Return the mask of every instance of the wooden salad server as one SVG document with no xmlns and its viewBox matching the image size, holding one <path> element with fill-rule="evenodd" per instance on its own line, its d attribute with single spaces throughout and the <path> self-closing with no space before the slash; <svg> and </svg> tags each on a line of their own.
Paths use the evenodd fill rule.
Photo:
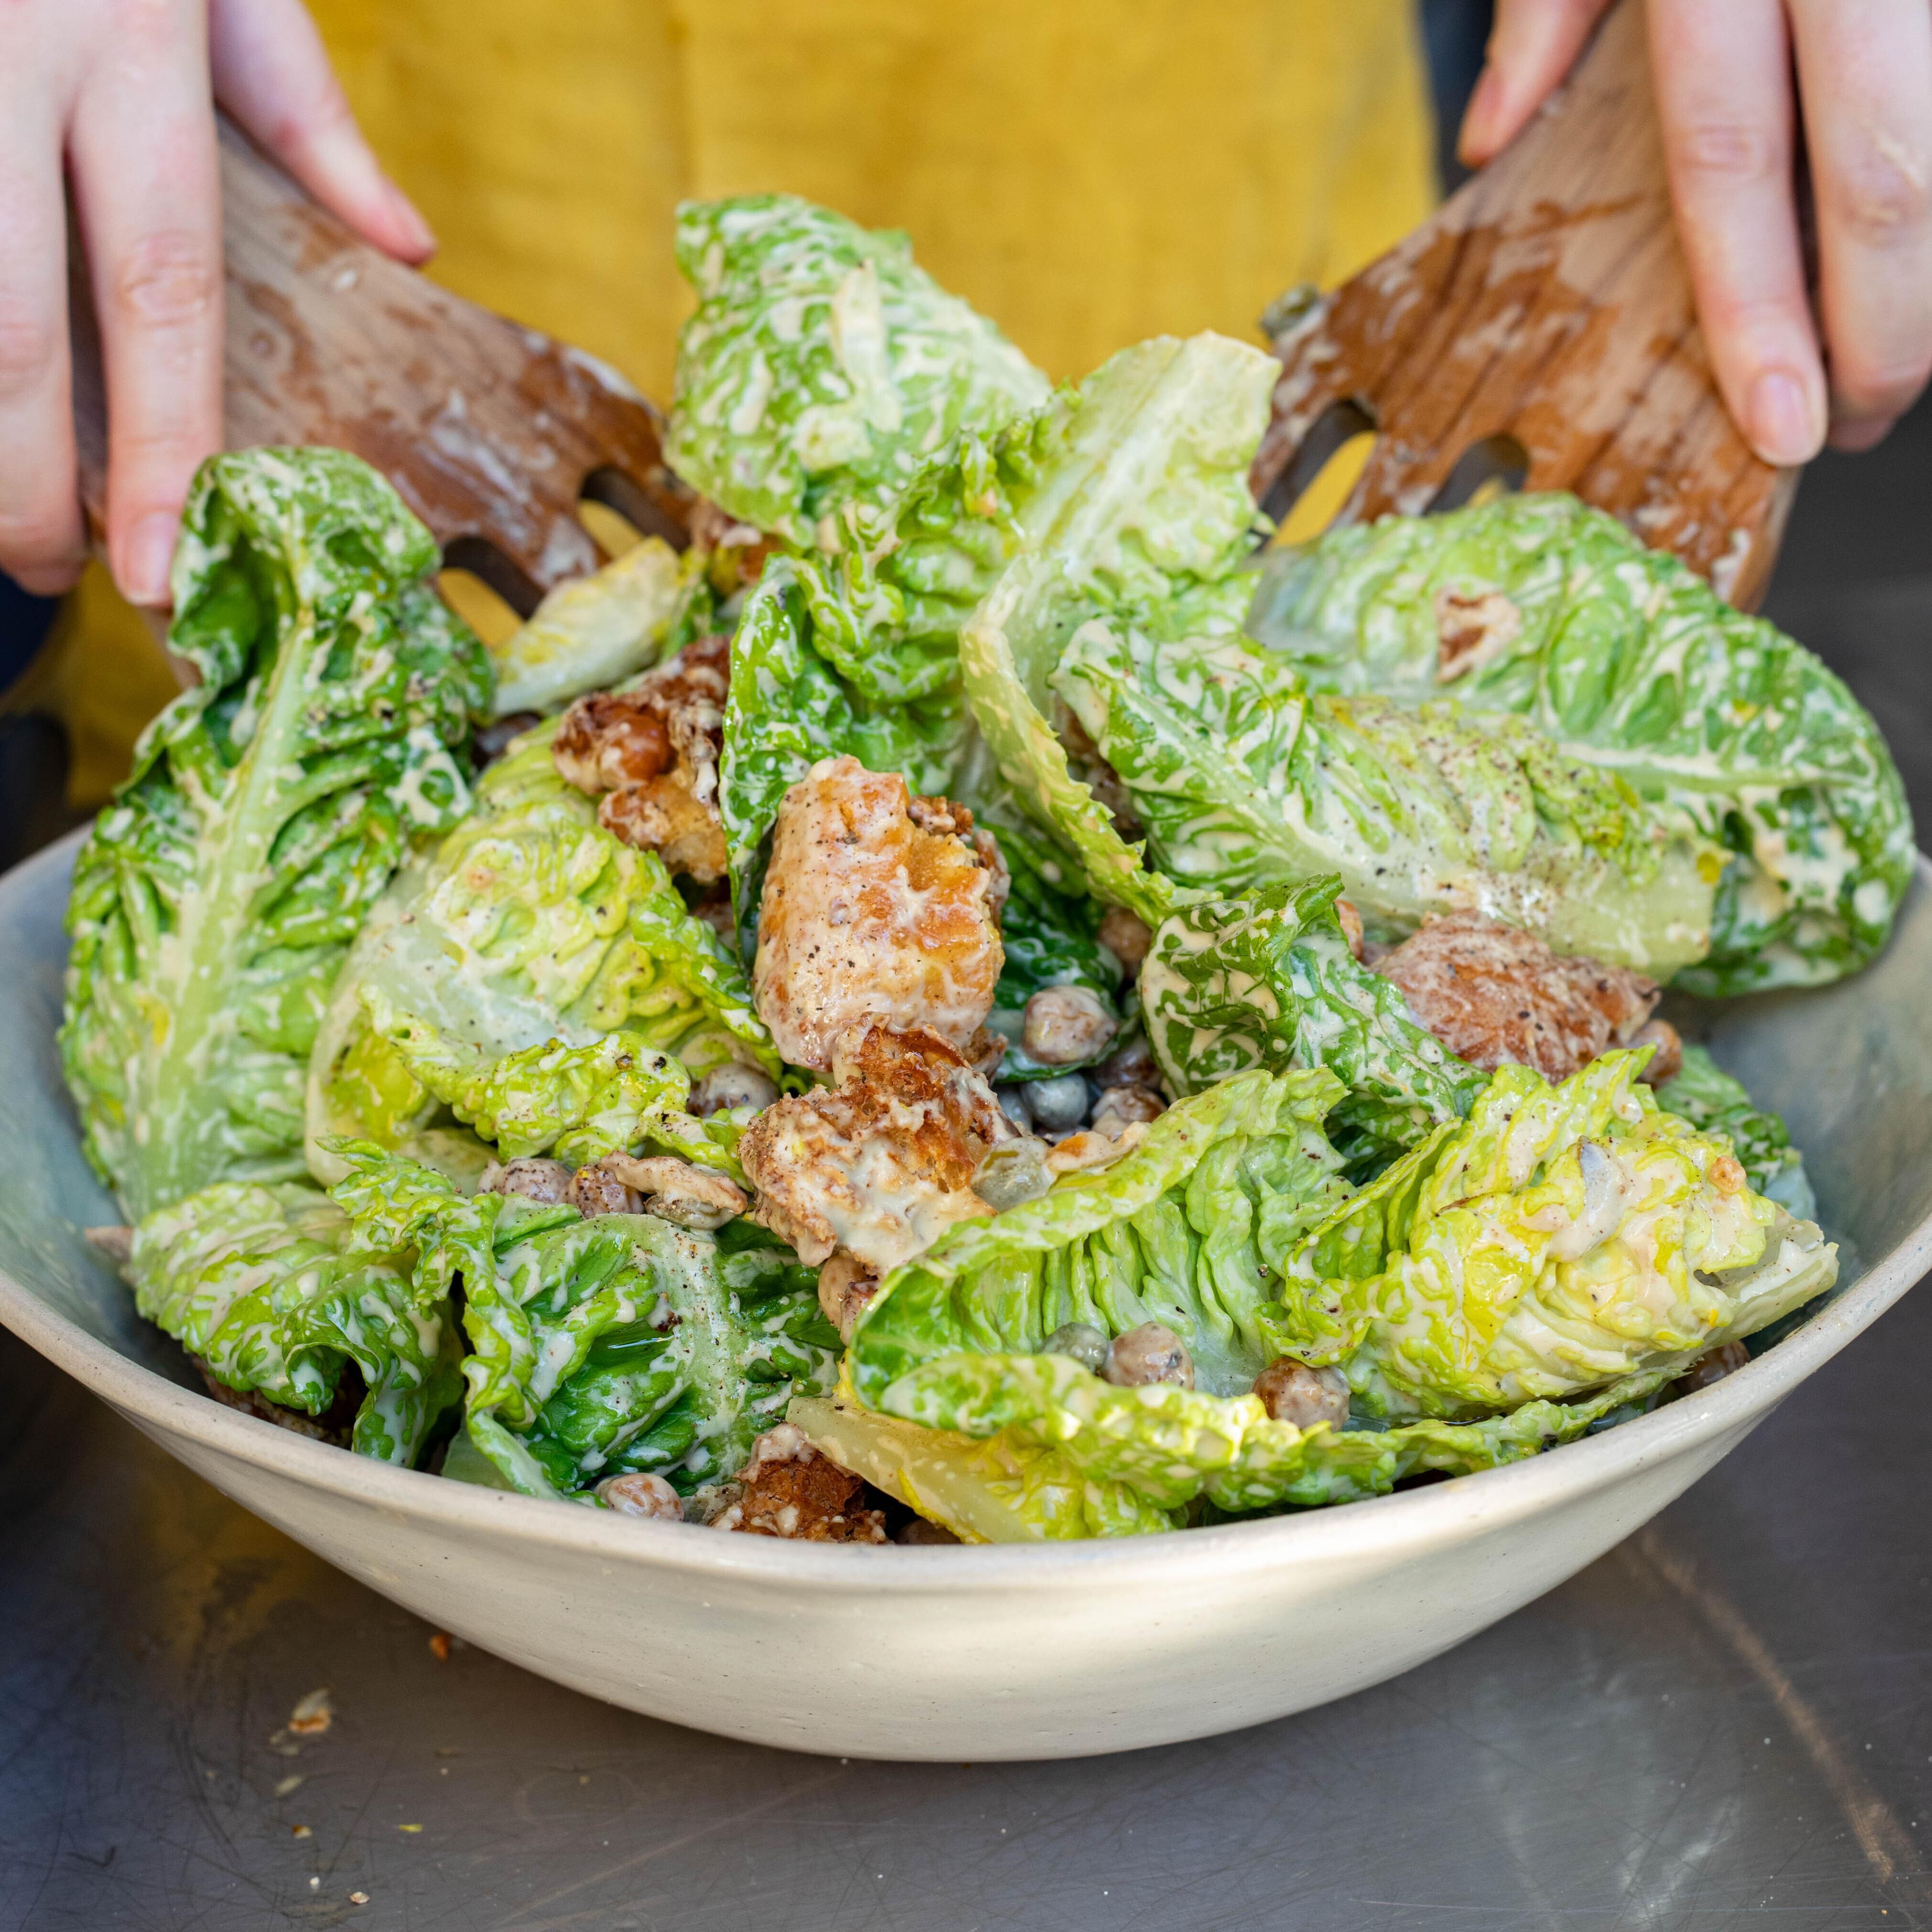
<svg viewBox="0 0 1932 1932">
<path fill-rule="evenodd" d="M 1273 344 L 1285 367 L 1252 480 L 1264 506 L 1282 514 L 1349 436 L 1372 429 L 1376 445 L 1342 515 L 1349 520 L 1453 506 L 1492 475 L 1533 489 L 1568 488 L 1621 518 L 1649 544 L 1672 549 L 1747 608 L 1765 589 L 1796 477 L 1758 460 L 1730 420 L 1713 382 L 1672 224 L 1639 0 L 1620 0 L 1564 86 L 1514 142 L 1404 242 L 1324 299 L 1276 304 Z M 363 243 L 225 122 L 220 148 L 226 255 L 226 431 L 229 446 L 310 442 L 349 448 L 384 472 L 442 544 L 447 562 L 471 570 L 525 615 L 545 591 L 600 560 L 577 512 L 586 496 L 681 547 L 694 500 L 663 465 L 659 415 L 608 366 L 448 292 Z M 83 498 L 98 530 L 105 494 L 105 406 L 88 292 L 74 290 L 75 389 Z"/>
<path fill-rule="evenodd" d="M 352 451 L 384 474 L 441 543 L 447 562 L 472 571 L 524 616 L 553 586 L 595 568 L 602 560 L 577 512 L 584 496 L 606 503 L 640 530 L 683 546 L 693 498 L 663 465 L 659 414 L 614 370 L 588 355 L 457 296 L 363 242 L 224 120 L 220 131 L 226 260 L 225 406 L 227 445 L 324 444 Z M 98 532 L 105 502 L 106 412 L 92 299 L 82 276 L 71 294 L 76 416 L 83 502 Z"/>
<path fill-rule="evenodd" d="M 1285 367 L 1251 478 L 1263 506 L 1282 517 L 1340 446 L 1364 430 L 1377 438 L 1340 520 L 1455 506 L 1491 476 L 1531 490 L 1568 490 L 1618 518 L 1650 546 L 1672 550 L 1741 608 L 1754 608 L 1766 587 L 1799 472 L 1766 464 L 1753 452 L 1725 409 L 1710 367 L 1671 212 L 1659 122 L 1650 83 L 1641 0 L 1619 0 L 1562 88 L 1514 142 L 1405 240 L 1325 298 L 1278 302 L 1264 324 Z"/>
</svg>

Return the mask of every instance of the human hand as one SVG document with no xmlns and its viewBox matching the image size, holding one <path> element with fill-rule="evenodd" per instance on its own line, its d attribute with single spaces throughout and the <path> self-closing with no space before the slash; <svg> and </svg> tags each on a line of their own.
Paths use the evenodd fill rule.
<svg viewBox="0 0 1932 1932">
<path fill-rule="evenodd" d="M 178 512 L 196 465 L 221 444 L 223 256 L 214 107 L 218 102 L 319 200 L 375 245 L 407 262 L 427 259 L 434 242 L 424 220 L 383 174 L 359 132 L 302 0 L 8 0 L 0 9 L 0 566 L 30 590 L 52 594 L 71 584 L 86 558 L 86 536 L 77 500 L 68 340 L 64 167 L 98 310 L 110 426 L 106 519 L 110 562 L 123 592 L 137 604 L 164 604 Z"/>
<path fill-rule="evenodd" d="M 1762 458 L 1780 464 L 1807 461 L 1827 439 L 1838 448 L 1862 450 L 1877 442 L 1923 389 L 1932 368 L 1932 0 L 1647 0 L 1651 58 L 1676 218 L 1715 374 L 1730 411 Z M 1499 0 L 1486 62 L 1461 130 L 1460 153 L 1471 166 L 1489 160 L 1518 132 L 1570 68 L 1610 0 Z M 1808 294 L 1794 178 L 1794 139 L 1801 112 L 1815 202 L 1819 281 L 1816 320 Z"/>
</svg>

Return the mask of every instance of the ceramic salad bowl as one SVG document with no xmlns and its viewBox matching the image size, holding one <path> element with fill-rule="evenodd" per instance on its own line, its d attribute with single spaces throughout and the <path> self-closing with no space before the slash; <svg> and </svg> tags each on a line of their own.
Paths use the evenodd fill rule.
<svg viewBox="0 0 1932 1932">
<path fill-rule="evenodd" d="M 1509 1467 L 1336 1508 L 1179 1534 L 1030 1546 L 869 1548 L 796 1544 L 637 1520 L 440 1480 L 308 1440 L 208 1400 L 176 1346 L 137 1317 L 128 1291 L 82 1231 L 118 1216 L 85 1162 L 56 1055 L 70 840 L 0 880 L 0 1066 L 11 1102 L 0 1120 L 0 1319 L 219 1489 L 376 1590 L 491 1652 L 586 1693 L 666 1719 L 788 1749 L 904 1759 L 1022 1759 L 1117 1750 L 1207 1735 L 1289 1714 L 1386 1679 L 1450 1647 L 1567 1579 L 1660 1510 L 1744 1439 L 1790 1390 L 1877 1318 L 1932 1261 L 1932 871 L 1924 860 L 1887 952 L 1867 970 L 1824 990 L 1684 1006 L 1678 1020 L 1791 1124 L 1844 1260 L 1840 1291 L 1739 1373 L 1604 1433 Z"/>
</svg>

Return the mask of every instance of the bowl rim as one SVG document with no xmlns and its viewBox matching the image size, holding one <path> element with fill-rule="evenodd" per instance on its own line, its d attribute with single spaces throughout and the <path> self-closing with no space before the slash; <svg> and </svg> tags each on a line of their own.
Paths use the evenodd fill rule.
<svg viewBox="0 0 1932 1932">
<path fill-rule="evenodd" d="M 500 1533 L 588 1558 L 697 1576 L 844 1589 L 860 1581 L 872 1594 L 1038 1593 L 1103 1581 L 1118 1588 L 1138 1571 L 1184 1561 L 1191 1576 L 1240 1576 L 1292 1562 L 1338 1561 L 1426 1550 L 1474 1528 L 1534 1516 L 1570 1493 L 1602 1490 L 1729 1433 L 1746 1431 L 1909 1291 L 1932 1266 L 1932 1214 L 1926 1215 L 1840 1295 L 1775 1346 L 1709 1388 L 1606 1431 L 1492 1470 L 1354 1503 L 1256 1521 L 1136 1537 L 947 1547 L 892 1546 L 884 1568 L 878 1548 L 691 1533 L 694 1526 L 652 1523 L 442 1479 L 308 1438 L 218 1402 L 131 1360 L 52 1309 L 5 1270 L 0 1270 L 0 1323 L 172 1450 L 177 1441 L 344 1500 L 458 1532 Z M 0 901 L 16 882 L 65 863 L 84 826 L 28 860 L 0 880 Z M 1932 891 L 1932 860 L 1916 854 L 1915 872 L 1921 887 Z"/>
</svg>

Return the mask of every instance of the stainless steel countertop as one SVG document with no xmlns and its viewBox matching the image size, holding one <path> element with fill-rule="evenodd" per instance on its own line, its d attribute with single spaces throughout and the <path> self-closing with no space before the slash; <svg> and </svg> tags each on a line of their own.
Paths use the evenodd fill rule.
<svg viewBox="0 0 1932 1932">
<path fill-rule="evenodd" d="M 1562 1589 L 1443 1658 L 1354 1700 L 1222 1739 L 1100 1760 L 1032 1766 L 893 1766 L 792 1756 L 712 1738 L 597 1705 L 472 1649 L 436 1657 L 430 1630 L 224 1500 L 13 1340 L 0 1336 L 0 1924 L 23 1928 L 358 1927 L 529 1932 L 541 1928 L 1049 1929 L 1278 1928 L 1354 1932 L 1552 1927 L 1716 1928 L 1750 1922 L 1818 1932 L 1932 1925 L 1932 1442 L 1922 1425 L 1932 1295 L 1908 1300 L 1790 1400 L 1735 1456 L 1651 1526 Z M 298 1700 L 326 1686 L 336 1714 L 326 1736 L 298 1739 L 284 1729 Z"/>
<path fill-rule="evenodd" d="M 1568 1585 L 1445 1657 L 1358 1698 L 1225 1738 L 1106 1759 L 1034 1766 L 889 1766 L 788 1756 L 689 1732 L 598 1705 L 470 1649 L 437 1660 L 428 1628 L 241 1512 L 0 1331 L 0 1928 L 28 1932 L 207 1932 L 344 1924 L 424 1932 L 1502 1932 L 1549 1927 L 1600 1932 L 1888 1932 L 1932 1923 L 1932 1294 L 1922 1289 L 1808 1383 L 1730 1460 L 1656 1522 Z M 1845 673 L 1892 736 L 1923 826 L 1932 823 L 1932 569 L 1924 550 L 1932 411 L 1924 407 L 1876 457 L 1824 460 L 1807 479 L 1770 610 Z M 338 1714 L 323 1736 L 286 1735 L 297 1700 L 326 1686 Z"/>
</svg>

